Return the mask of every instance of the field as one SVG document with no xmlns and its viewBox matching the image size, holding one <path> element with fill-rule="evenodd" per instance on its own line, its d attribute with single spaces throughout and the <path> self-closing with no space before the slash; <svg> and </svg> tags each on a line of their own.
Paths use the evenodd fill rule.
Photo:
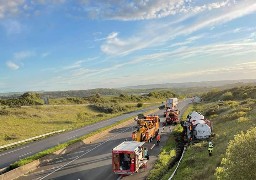
<svg viewBox="0 0 256 180">
<path fill-rule="evenodd" d="M 0 111 L 1 114 L 0 117 L 1 124 L 0 129 L 0 145 L 8 144 L 14 142 L 25 139 L 57 130 L 70 129 L 76 128 L 87 125 L 110 118 L 132 110 L 138 109 L 135 103 L 131 104 L 126 105 L 127 109 L 123 111 L 112 113 L 108 113 L 100 112 L 92 108 L 88 105 L 80 105 L 46 106 L 31 106 L 16 108 L 5 108 Z M 153 104 L 147 104 L 142 106 L 145 107 Z"/>
<path fill-rule="evenodd" d="M 42 105 L 45 103 L 40 94 L 32 92 L 27 92 L 20 96 L 15 98 L 10 98 L 0 99 L 0 119 L 1 123 L 0 130 L 0 146 L 3 145 L 33 137 L 58 130 L 68 130 L 91 124 L 117 116 L 125 113 L 161 103 L 163 101 L 168 97 L 176 97 L 176 95 L 169 91 L 153 91 L 145 95 L 135 95 L 121 94 L 118 96 L 103 96 L 97 93 L 97 94 L 87 97 L 74 97 L 48 98 L 48 105 Z"/>
</svg>

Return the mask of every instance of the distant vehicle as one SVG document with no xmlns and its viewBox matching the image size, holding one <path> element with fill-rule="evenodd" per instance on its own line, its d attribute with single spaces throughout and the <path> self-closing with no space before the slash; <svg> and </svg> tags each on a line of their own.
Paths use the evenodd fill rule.
<svg viewBox="0 0 256 180">
<path fill-rule="evenodd" d="M 149 158 L 148 149 L 144 146 L 145 142 L 129 141 L 124 141 L 113 149 L 112 152 L 112 168 L 113 172 L 117 174 L 128 175 L 133 174 L 139 171 L 140 168 L 144 166 L 145 167 Z"/>
<path fill-rule="evenodd" d="M 200 103 L 202 100 L 200 97 L 196 96 L 194 96 L 191 101 L 193 103 Z"/>
<path fill-rule="evenodd" d="M 143 116 L 138 117 L 135 119 L 137 122 L 137 130 L 133 132 L 132 133 L 132 139 L 133 141 L 144 142 L 150 142 L 156 137 L 159 132 L 159 128 L 160 120 L 159 116 L 155 115 L 151 116 Z"/>
<path fill-rule="evenodd" d="M 167 125 L 178 124 L 180 121 L 178 115 L 179 117 L 179 112 L 178 110 L 168 109 L 170 110 L 166 111 L 166 120 L 163 125 Z"/>
<path fill-rule="evenodd" d="M 187 117 L 187 121 L 181 123 L 185 131 L 185 135 L 188 141 L 189 140 L 201 140 L 210 138 L 210 137 L 212 133 L 212 123 L 208 120 L 201 114 L 195 111 L 194 111 Z"/>
<path fill-rule="evenodd" d="M 167 111 L 172 110 L 177 110 L 178 100 L 178 98 L 170 98 L 166 100 L 165 108 L 164 117 L 166 117 Z"/>
<path fill-rule="evenodd" d="M 170 98 L 166 100 L 166 108 L 172 108 L 170 109 L 174 108 L 177 108 L 178 100 L 177 98 Z"/>
</svg>

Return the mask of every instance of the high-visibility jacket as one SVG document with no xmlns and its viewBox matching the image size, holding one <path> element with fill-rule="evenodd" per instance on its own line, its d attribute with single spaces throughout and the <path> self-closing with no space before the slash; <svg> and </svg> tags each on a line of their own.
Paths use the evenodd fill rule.
<svg viewBox="0 0 256 180">
<path fill-rule="evenodd" d="M 133 141 L 136 137 L 135 133 L 132 133 L 132 139 Z"/>
<path fill-rule="evenodd" d="M 158 134 L 157 137 L 157 141 L 160 141 L 160 134 Z"/>
<path fill-rule="evenodd" d="M 208 149 L 208 150 L 211 154 L 213 150 L 213 145 L 211 144 L 209 144 Z"/>
</svg>

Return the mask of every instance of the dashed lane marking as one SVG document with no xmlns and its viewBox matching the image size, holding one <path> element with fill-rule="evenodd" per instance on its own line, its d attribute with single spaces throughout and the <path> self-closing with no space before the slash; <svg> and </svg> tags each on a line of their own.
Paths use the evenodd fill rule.
<svg viewBox="0 0 256 180">
<path fill-rule="evenodd" d="M 156 146 L 155 145 L 154 143 L 150 149 L 152 149 Z"/>
<path fill-rule="evenodd" d="M 21 148 L 20 148 L 12 151 L 1 154 L 0 153 L 0 157 L 14 152 L 24 149 L 30 146 L 26 146 Z"/>
<path fill-rule="evenodd" d="M 32 154 L 32 152 L 27 152 L 29 153 L 26 153 L 22 155 L 19 156 L 19 158 L 25 157 L 26 156 L 30 154 Z"/>
<path fill-rule="evenodd" d="M 118 134 L 115 135 L 110 137 L 110 138 L 103 142 L 91 149 L 87 151 L 83 154 L 79 156 L 78 156 L 74 159 L 67 163 L 61 166 L 50 173 L 42 177 L 37 178 L 37 180 L 42 180 L 51 175 L 57 171 L 58 171 L 70 164 L 76 160 L 80 158 L 90 152 L 101 146 L 107 142 L 118 136 L 121 136 Z M 131 128 L 132 127 L 129 127 L 127 128 L 123 131 L 121 132 L 124 132 Z"/>
</svg>

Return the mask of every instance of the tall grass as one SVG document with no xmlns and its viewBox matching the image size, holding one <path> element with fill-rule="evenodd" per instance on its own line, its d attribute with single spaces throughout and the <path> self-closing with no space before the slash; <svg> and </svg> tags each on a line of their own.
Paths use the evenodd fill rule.
<svg viewBox="0 0 256 180">
<path fill-rule="evenodd" d="M 133 105 L 127 105 L 124 111 L 118 111 L 114 113 L 106 113 L 98 111 L 93 109 L 88 106 L 79 106 L 75 105 L 63 106 L 33 106 L 17 108 L 5 108 L 0 110 L 0 120 L 1 124 L 0 129 L 0 146 L 14 142 L 15 142 L 43 134 L 54 131 L 66 129 L 72 129 L 88 125 L 110 118 L 117 116 L 123 113 L 139 109 L 135 104 Z M 145 107 L 149 106 L 151 104 L 146 104 Z"/>
<path fill-rule="evenodd" d="M 255 127 L 255 122 L 254 118 L 256 115 L 256 108 L 254 104 L 241 103 L 241 101 L 236 101 L 225 105 L 222 111 L 216 113 L 215 116 L 210 115 L 209 117 L 214 117 L 216 118 L 210 119 L 213 123 L 214 131 L 215 135 L 212 139 L 213 143 L 214 143 L 213 156 L 209 157 L 208 152 L 207 141 L 203 141 L 190 146 L 186 151 L 183 159 L 178 170 L 176 175 L 174 176 L 175 180 L 180 180 L 187 179 L 185 180 L 200 179 L 208 180 L 216 179 L 215 175 L 214 177 L 215 170 L 220 164 L 223 157 L 226 151 L 229 141 L 233 139 L 235 135 L 241 131 L 245 131 L 251 127 Z M 208 111 L 211 106 L 217 106 L 218 102 L 214 103 L 198 104 L 196 108 L 201 110 L 203 114 Z M 173 171 L 173 169 L 171 169 L 164 179 L 168 179 Z M 246 107 L 248 108 L 245 112 L 240 110 Z"/>
<path fill-rule="evenodd" d="M 176 126 L 175 127 L 172 134 L 171 134 L 166 143 L 161 151 L 155 164 L 153 169 L 150 172 L 148 178 L 147 176 L 147 180 L 158 180 L 165 175 L 168 171 L 170 164 L 174 159 L 176 156 L 177 145 L 176 143 L 177 139 L 180 136 L 183 129 L 180 124 Z"/>
</svg>

